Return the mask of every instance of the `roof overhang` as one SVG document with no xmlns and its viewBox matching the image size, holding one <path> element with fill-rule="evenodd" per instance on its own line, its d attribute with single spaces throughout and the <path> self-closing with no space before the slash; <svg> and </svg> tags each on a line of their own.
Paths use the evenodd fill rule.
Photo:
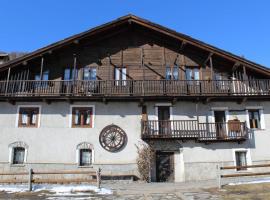
<svg viewBox="0 0 270 200">
<path fill-rule="evenodd" d="M 67 38 L 37 50 L 18 58 L 1 65 L 0 70 L 4 70 L 10 67 L 13 67 L 35 58 L 39 57 L 54 50 L 70 44 L 75 43 L 82 39 L 86 37 L 93 36 L 121 25 L 126 24 L 124 23 L 130 24 L 134 23 L 140 25 L 144 27 L 176 39 L 187 44 L 189 44 L 209 52 L 209 54 L 219 56 L 223 58 L 227 59 L 233 62 L 247 67 L 264 74 L 270 76 L 270 69 L 266 67 L 253 62 L 244 58 L 210 45 L 186 35 L 167 28 L 163 26 L 157 24 L 133 15 L 126 15 L 108 23 L 96 27 L 76 35 Z"/>
</svg>

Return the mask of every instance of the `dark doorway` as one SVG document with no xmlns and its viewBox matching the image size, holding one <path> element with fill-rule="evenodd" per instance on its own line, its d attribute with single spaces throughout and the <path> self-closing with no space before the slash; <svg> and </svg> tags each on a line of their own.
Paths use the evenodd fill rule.
<svg viewBox="0 0 270 200">
<path fill-rule="evenodd" d="M 215 123 L 216 130 L 216 134 L 217 138 L 220 138 L 221 139 L 226 137 L 226 118 L 225 111 L 214 111 Z"/>
<path fill-rule="evenodd" d="M 167 135 L 170 134 L 170 126 L 171 128 L 170 119 L 170 107 L 168 106 L 158 106 L 158 116 L 159 130 L 159 134 Z"/>
<path fill-rule="evenodd" d="M 157 152 L 156 155 L 156 176 L 157 182 L 173 182 L 174 180 L 174 153 L 172 152 Z"/>
</svg>

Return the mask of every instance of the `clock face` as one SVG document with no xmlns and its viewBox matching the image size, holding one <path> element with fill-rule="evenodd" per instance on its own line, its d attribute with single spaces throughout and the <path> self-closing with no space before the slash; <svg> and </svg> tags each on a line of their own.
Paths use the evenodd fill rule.
<svg viewBox="0 0 270 200">
<path fill-rule="evenodd" d="M 106 150 L 111 152 L 115 152 L 120 150 L 123 148 L 127 141 L 127 136 L 125 132 L 119 127 L 115 125 L 108 125 L 110 126 L 106 126 L 101 132 L 99 138 L 100 143 L 102 147 Z"/>
</svg>

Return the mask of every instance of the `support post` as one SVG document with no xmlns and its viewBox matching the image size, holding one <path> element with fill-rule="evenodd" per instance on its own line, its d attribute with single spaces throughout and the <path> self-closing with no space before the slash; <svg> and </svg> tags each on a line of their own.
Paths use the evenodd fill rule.
<svg viewBox="0 0 270 200">
<path fill-rule="evenodd" d="M 211 55 L 209 59 L 209 60 L 211 71 L 211 80 L 215 80 L 214 79 L 213 66 L 212 57 Z"/>
<path fill-rule="evenodd" d="M 101 187 L 101 170 L 99 167 L 98 170 L 96 172 L 97 186 L 99 190 Z"/>
<path fill-rule="evenodd" d="M 142 93 L 144 97 L 144 91 L 145 93 L 144 86 L 145 78 L 145 74 L 144 59 L 144 52 L 142 47 L 141 50 L 141 65 L 143 72 L 143 76 L 142 89 Z"/>
<path fill-rule="evenodd" d="M 33 175 L 33 170 L 31 167 L 29 170 L 29 175 L 28 184 L 28 188 L 30 192 L 32 191 L 32 187 Z"/>
<path fill-rule="evenodd" d="M 76 54 L 73 54 L 73 78 L 72 76 L 73 80 L 74 82 L 76 78 L 76 68 L 77 62 L 77 58 Z"/>
<path fill-rule="evenodd" d="M 43 74 L 43 72 L 44 58 L 42 57 L 41 56 L 41 60 L 40 71 L 40 80 L 44 79 L 42 78 Z"/>
<path fill-rule="evenodd" d="M 221 185 L 222 187 L 221 182 L 221 173 L 220 166 L 218 163 L 216 167 L 217 167 L 217 180 L 218 188 L 221 189 Z"/>
<path fill-rule="evenodd" d="M 10 73 L 11 68 L 9 66 L 8 71 L 8 73 L 6 82 L 5 95 L 7 92 L 9 83 Z"/>
</svg>

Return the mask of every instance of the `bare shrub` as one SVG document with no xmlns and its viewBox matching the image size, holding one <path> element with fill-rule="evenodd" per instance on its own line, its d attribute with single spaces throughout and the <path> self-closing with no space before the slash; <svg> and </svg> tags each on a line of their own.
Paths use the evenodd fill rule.
<svg viewBox="0 0 270 200">
<path fill-rule="evenodd" d="M 153 161 L 154 157 L 155 154 L 154 149 L 150 144 L 142 143 L 138 144 L 140 145 L 136 145 L 138 155 L 137 160 L 137 165 L 141 180 L 149 182 L 151 181 L 151 165 Z"/>
</svg>

